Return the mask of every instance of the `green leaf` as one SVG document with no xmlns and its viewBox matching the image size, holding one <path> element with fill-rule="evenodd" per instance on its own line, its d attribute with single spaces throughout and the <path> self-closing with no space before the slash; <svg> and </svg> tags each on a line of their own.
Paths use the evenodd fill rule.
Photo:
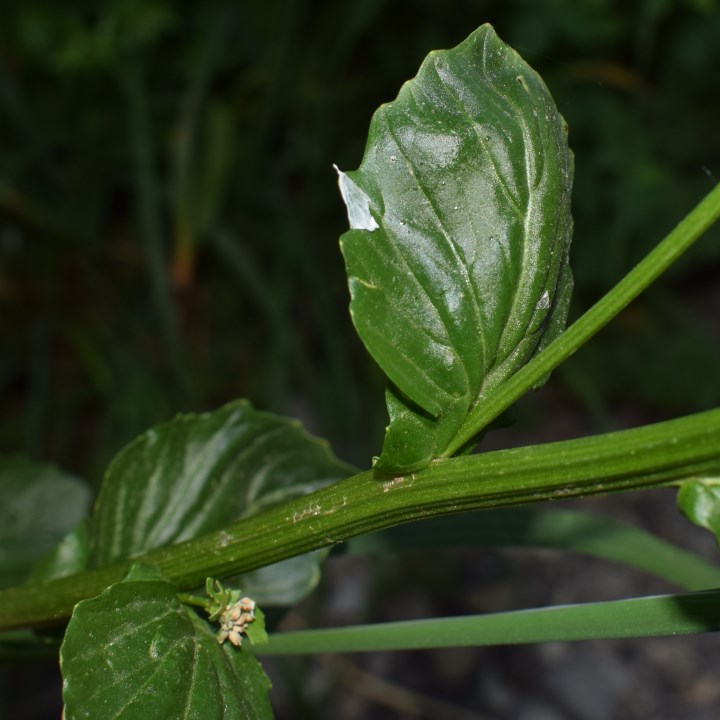
<svg viewBox="0 0 720 720">
<path fill-rule="evenodd" d="M 411 621 L 272 634 L 268 643 L 253 650 L 257 655 L 271 655 L 418 649 L 448 647 L 472 647 L 547 642 L 642 637 L 717 632 L 720 628 L 720 589 L 702 592 L 580 604 L 469 616 Z"/>
<path fill-rule="evenodd" d="M 352 470 L 333 456 L 326 443 L 309 436 L 297 422 L 254 410 L 246 401 L 236 401 L 210 413 L 182 415 L 145 433 L 122 451 L 111 463 L 100 492 L 92 521 L 91 542 L 91 565 L 101 566 L 220 529 L 239 519 L 253 515 L 263 509 L 309 492 L 349 475 Z M 322 556 L 314 555 L 312 561 L 304 564 L 305 580 L 295 583 L 296 589 L 304 593 L 313 587 L 318 575 L 317 564 Z M 265 572 L 265 580 L 271 584 L 288 572 L 284 563 Z M 270 591 L 264 593 L 258 582 L 239 581 L 240 586 L 252 585 L 252 589 L 268 603 L 272 600 Z"/>
<path fill-rule="evenodd" d="M 683 514 L 693 523 L 707 529 L 715 535 L 716 539 L 720 544 L 720 478 L 689 479 L 681 484 L 678 495 L 678 505 Z"/>
<path fill-rule="evenodd" d="M 359 170 L 340 174 L 340 187 L 347 204 L 351 229 L 340 238 L 351 292 L 350 313 L 360 337 L 391 382 L 387 395 L 390 423 L 377 469 L 388 471 L 416 471 L 444 453 L 471 411 L 561 332 L 565 324 L 572 283 L 567 259 L 572 227 L 570 212 L 572 165 L 565 124 L 541 78 L 485 24 L 453 50 L 430 53 L 415 78 L 404 85 L 395 101 L 382 106 L 372 119 L 364 158 Z"/>
<path fill-rule="evenodd" d="M 653 535 L 615 520 L 576 511 L 523 508 L 479 513 L 465 513 L 449 517 L 442 517 L 403 525 L 351 539 L 348 544 L 349 553 L 383 553 L 416 548 L 466 545 L 486 547 L 536 547 L 578 552 L 613 561 L 621 562 L 646 571 L 690 590 L 699 590 L 720 585 L 720 568 L 705 561 L 697 555 L 664 541 Z"/>
<path fill-rule="evenodd" d="M 225 643 L 219 646 L 214 628 L 177 600 L 177 586 L 165 581 L 125 581 L 112 586 L 95 598 L 78 603 L 71 618 L 60 653 L 64 682 L 65 719 L 99 718 L 163 720 L 170 718 L 239 720 L 273 718 L 267 695 L 270 684 L 257 660 L 248 652 Z"/>
<path fill-rule="evenodd" d="M 50 552 L 53 548 L 87 513 L 90 502 L 90 490 L 84 482 L 47 464 L 36 463 L 21 457 L 0 458 L 0 588 L 23 582 L 29 575 L 33 564 Z"/>
</svg>

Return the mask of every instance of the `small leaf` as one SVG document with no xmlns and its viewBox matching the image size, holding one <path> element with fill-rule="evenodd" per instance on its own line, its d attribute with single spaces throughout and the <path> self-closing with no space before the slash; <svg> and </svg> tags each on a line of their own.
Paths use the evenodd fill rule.
<svg viewBox="0 0 720 720">
<path fill-rule="evenodd" d="M 715 535 L 716 539 L 720 544 L 720 478 L 703 478 L 684 481 L 681 485 L 678 494 L 678 505 L 682 513 L 693 523 L 707 529 Z"/>
<path fill-rule="evenodd" d="M 268 645 L 258 650 L 258 655 L 279 655 L 425 649 L 447 647 L 472 647 L 569 641 L 677 635 L 720 631 L 720 589 L 697 592 L 555 606 L 505 612 L 384 623 L 272 634 Z"/>
<path fill-rule="evenodd" d="M 47 464 L 36 463 L 21 457 L 0 458 L 0 587 L 21 583 L 29 576 L 33 564 L 49 553 L 53 548 L 87 513 L 90 502 L 90 490 L 84 482 Z"/>
<path fill-rule="evenodd" d="M 333 456 L 326 443 L 309 436 L 298 422 L 254 410 L 248 402 L 238 400 L 210 413 L 182 415 L 145 433 L 116 456 L 109 468 L 97 502 L 92 522 L 92 565 L 100 566 L 219 529 L 232 522 L 294 497 L 305 494 L 348 475 L 352 470 Z M 306 566 L 305 590 L 312 589 L 320 556 L 314 556 L 314 561 Z M 266 601 L 270 599 L 256 583 L 252 589 Z"/>
<path fill-rule="evenodd" d="M 119 720 L 181 718 L 201 720 L 240 720 L 273 718 L 267 695 L 270 684 L 259 663 L 250 653 L 227 644 L 219 645 L 213 627 L 178 601 L 174 584 L 163 581 L 126 581 L 110 587 L 98 597 L 78 603 L 68 626 L 60 654 L 64 683 L 65 720 L 112 718 Z"/>
<path fill-rule="evenodd" d="M 430 53 L 415 78 L 404 85 L 395 101 L 382 106 L 374 115 L 361 168 L 341 175 L 352 228 L 340 238 L 351 292 L 350 311 L 359 336 L 391 382 L 387 398 L 390 423 L 377 469 L 400 472 L 418 469 L 445 452 L 470 412 L 564 329 L 572 283 L 567 257 L 571 235 L 570 197 L 573 168 L 565 124 L 541 78 L 485 24 L 455 49 Z"/>
</svg>

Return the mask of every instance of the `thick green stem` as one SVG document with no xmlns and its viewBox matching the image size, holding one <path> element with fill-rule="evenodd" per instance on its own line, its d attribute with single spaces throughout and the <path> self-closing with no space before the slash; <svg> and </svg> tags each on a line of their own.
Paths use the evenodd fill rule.
<svg viewBox="0 0 720 720">
<path fill-rule="evenodd" d="M 715 222 L 720 218 L 720 185 L 717 185 L 676 227 L 673 231 L 607 294 L 574 323 L 541 353 L 495 390 L 486 398 L 480 398 L 444 455 L 449 458 L 470 441 L 493 420 L 536 385 L 548 374 L 574 353 L 609 322 L 666 270 Z"/>
<path fill-rule="evenodd" d="M 693 477 L 720 474 L 720 409 L 658 424 L 590 438 L 526 447 L 438 461 L 423 471 L 404 476 L 378 478 L 370 470 L 197 539 L 148 553 L 141 560 L 155 565 L 182 590 L 202 585 L 208 576 L 223 577 L 244 572 L 323 547 L 334 545 L 357 535 L 431 516 L 665 485 Z M 53 623 L 66 619 L 77 601 L 93 596 L 122 578 L 130 562 L 123 563 L 51 582 L 41 586 L 14 588 L 0 592 L 0 629 Z"/>
</svg>

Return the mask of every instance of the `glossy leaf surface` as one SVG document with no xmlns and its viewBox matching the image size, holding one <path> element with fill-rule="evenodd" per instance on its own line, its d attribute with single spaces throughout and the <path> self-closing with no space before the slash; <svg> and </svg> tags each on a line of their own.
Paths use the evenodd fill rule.
<svg viewBox="0 0 720 720">
<path fill-rule="evenodd" d="M 206 414 L 181 416 L 144 434 L 120 453 L 111 463 L 96 506 L 91 536 L 92 565 L 100 566 L 219 529 L 230 523 L 288 499 L 305 494 L 348 475 L 351 470 L 333 456 L 326 443 L 309 436 L 298 422 L 254 410 L 248 402 L 238 401 Z M 307 593 L 317 579 L 317 555 L 312 562 L 304 564 L 305 582 L 294 585 Z M 285 577 L 287 570 L 281 565 L 265 570 L 264 579 L 271 584 L 278 581 L 273 572 Z M 252 589 L 269 599 L 256 582 Z"/>
<path fill-rule="evenodd" d="M 53 546 L 87 514 L 90 502 L 91 491 L 84 482 L 50 465 L 38 463 L 19 457 L 0 459 L 0 587 L 21 583 L 27 578 L 34 563 L 52 550 Z"/>
<path fill-rule="evenodd" d="M 201 720 L 238 720 L 273 718 L 267 695 L 270 684 L 257 660 L 247 651 L 217 642 L 215 628 L 177 600 L 175 585 L 161 580 L 136 580 L 117 583 L 97 597 L 78 603 L 69 624 L 61 650 L 66 720 L 113 718 L 120 720 L 182 718 Z"/>
<path fill-rule="evenodd" d="M 360 169 L 340 176 L 352 228 L 340 238 L 351 291 L 350 312 L 360 337 L 391 382 L 387 397 L 390 422 L 378 470 L 411 471 L 442 455 L 471 410 L 563 330 L 572 286 L 567 260 L 572 224 L 570 213 L 572 157 L 568 149 L 566 126 L 541 78 L 485 24 L 455 49 L 430 53 L 415 78 L 404 85 L 396 100 L 379 108 L 372 120 L 366 151 Z"/>
<path fill-rule="evenodd" d="M 688 480 L 682 483 L 678 495 L 678 505 L 682 513 L 692 522 L 712 532 L 720 544 L 720 478 L 703 478 Z"/>
</svg>

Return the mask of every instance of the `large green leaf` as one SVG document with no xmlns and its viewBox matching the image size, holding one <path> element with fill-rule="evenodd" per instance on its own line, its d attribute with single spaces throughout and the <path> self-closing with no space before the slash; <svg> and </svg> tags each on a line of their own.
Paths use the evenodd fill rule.
<svg viewBox="0 0 720 720">
<path fill-rule="evenodd" d="M 17 584 L 27 578 L 34 563 L 48 553 L 87 513 L 90 502 L 90 490 L 84 482 L 59 470 L 53 466 L 34 462 L 20 457 L 0 458 L 0 587 Z"/>
<path fill-rule="evenodd" d="M 485 24 L 455 49 L 430 53 L 415 78 L 403 86 L 396 100 L 381 107 L 372 118 L 364 159 L 358 171 L 338 174 L 352 228 L 340 238 L 351 292 L 350 312 L 361 339 L 391 382 L 387 395 L 390 423 L 377 469 L 389 471 L 415 471 L 443 454 L 471 410 L 563 330 L 572 284 L 567 260 L 572 227 L 570 212 L 572 165 L 565 124 L 541 78 Z"/>
<path fill-rule="evenodd" d="M 91 543 L 91 565 L 100 566 L 219 529 L 232 522 L 347 476 L 353 470 L 333 457 L 326 442 L 310 437 L 298 422 L 255 410 L 246 401 L 236 401 L 210 413 L 182 415 L 145 433 L 121 452 L 111 463 L 101 489 L 92 520 Z M 316 579 L 318 556 L 303 564 L 305 580 L 297 579 L 298 564 L 294 564 L 296 597 L 311 590 Z M 288 567 L 282 563 L 263 573 L 262 578 L 270 587 L 288 574 Z M 272 602 L 271 594 L 254 575 L 252 589 L 267 603 Z M 283 602 L 289 597 L 286 583 L 282 592 Z"/>
<path fill-rule="evenodd" d="M 257 660 L 246 650 L 233 647 L 230 643 L 217 644 L 216 629 L 178 601 L 176 585 L 162 580 L 121 581 L 97 597 L 77 604 L 68 626 L 60 654 L 64 683 L 65 719 L 100 718 L 159 720 L 178 718 L 202 720 L 240 720 L 273 718 L 267 695 L 270 684 Z"/>
</svg>

